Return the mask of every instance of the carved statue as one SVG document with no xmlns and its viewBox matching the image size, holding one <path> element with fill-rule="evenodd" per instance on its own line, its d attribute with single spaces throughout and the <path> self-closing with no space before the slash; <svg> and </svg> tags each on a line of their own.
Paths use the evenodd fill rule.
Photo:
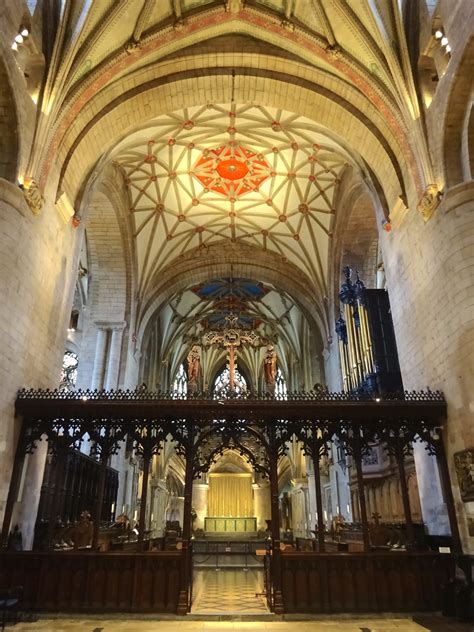
<svg viewBox="0 0 474 632">
<path fill-rule="evenodd" d="M 334 536 L 335 540 L 340 542 L 344 528 L 345 523 L 345 519 L 342 514 L 338 514 L 333 517 L 332 524 L 332 529 Z"/>
<path fill-rule="evenodd" d="M 193 345 L 187 357 L 187 366 L 188 386 L 188 390 L 191 392 L 195 391 L 197 387 L 197 382 L 200 375 L 200 351 L 198 345 Z"/>
<path fill-rule="evenodd" d="M 474 449 L 469 449 L 464 451 L 456 453 L 454 457 L 455 464 L 461 496 L 462 502 L 469 502 L 474 500 Z"/>
<path fill-rule="evenodd" d="M 268 390 L 274 388 L 275 383 L 276 379 L 277 369 L 277 356 L 274 350 L 273 345 L 268 345 L 264 360 L 263 367 L 265 383 Z"/>
</svg>

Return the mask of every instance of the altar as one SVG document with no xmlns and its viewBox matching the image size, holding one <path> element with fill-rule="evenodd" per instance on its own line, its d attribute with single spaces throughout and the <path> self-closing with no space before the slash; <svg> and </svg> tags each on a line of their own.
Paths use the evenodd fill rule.
<svg viewBox="0 0 474 632">
<path fill-rule="evenodd" d="M 204 531 L 206 535 L 229 534 L 248 534 L 254 536 L 257 532 L 257 516 L 255 510 L 252 485 L 252 474 L 248 472 L 237 472 L 214 472 L 209 475 L 209 484 L 207 510 L 204 520 Z"/>
<path fill-rule="evenodd" d="M 204 521 L 205 527 L 205 533 L 248 533 L 254 535 L 257 531 L 257 517 L 205 517 Z"/>
</svg>

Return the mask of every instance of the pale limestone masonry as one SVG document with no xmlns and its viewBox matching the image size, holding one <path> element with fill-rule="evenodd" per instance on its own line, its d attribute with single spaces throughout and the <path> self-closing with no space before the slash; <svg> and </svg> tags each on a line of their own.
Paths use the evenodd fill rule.
<svg viewBox="0 0 474 632">
<path fill-rule="evenodd" d="M 380 236 L 383 252 L 400 362 L 404 384 L 406 389 L 420 389 L 428 387 L 443 390 L 448 401 L 449 417 L 445 433 L 448 443 L 452 480 L 456 481 L 452 454 L 474 443 L 474 404 L 472 386 L 474 375 L 474 297 L 472 285 L 472 276 L 474 268 L 474 187 L 471 181 L 448 190 L 436 214 L 427 225 L 415 212 L 409 212 L 403 224 L 389 234 Z M 424 514 L 437 511 L 440 497 L 420 488 Z M 458 487 L 453 485 L 461 520 L 460 525 L 466 537 L 467 525 L 462 518 L 465 507 L 460 501 Z M 430 485 L 434 482 L 428 476 L 427 480 Z M 422 467 L 420 457 L 416 466 Z"/>
<path fill-rule="evenodd" d="M 14 418 L 14 402 L 18 389 L 24 386 L 37 388 L 56 387 L 59 383 L 66 331 L 75 279 L 74 229 L 61 221 L 51 205 L 47 205 L 40 217 L 34 217 L 27 206 L 20 188 L 0 178 L 0 297 L 0 338 L 2 342 L 2 361 L 0 365 L 0 506 L 2 514 L 7 494 L 19 425 Z M 38 451 L 28 463 L 31 471 L 30 482 L 23 501 L 30 509 L 22 521 L 23 533 L 27 543 L 31 543 L 35 507 L 39 499 L 38 492 L 42 477 L 41 461 L 45 451 Z"/>
</svg>

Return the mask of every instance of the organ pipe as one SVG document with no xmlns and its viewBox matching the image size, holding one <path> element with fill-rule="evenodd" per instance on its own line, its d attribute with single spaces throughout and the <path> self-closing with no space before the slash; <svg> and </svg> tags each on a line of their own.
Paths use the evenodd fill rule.
<svg viewBox="0 0 474 632">
<path fill-rule="evenodd" d="M 375 371 L 372 340 L 365 300 L 365 286 L 357 274 L 356 284 L 351 281 L 352 269 L 347 266 L 344 270 L 345 280 L 342 285 L 339 295 L 343 310 L 336 322 L 336 332 L 338 336 L 340 357 L 344 391 L 346 392 L 362 389 L 364 383 L 373 379 Z"/>
</svg>

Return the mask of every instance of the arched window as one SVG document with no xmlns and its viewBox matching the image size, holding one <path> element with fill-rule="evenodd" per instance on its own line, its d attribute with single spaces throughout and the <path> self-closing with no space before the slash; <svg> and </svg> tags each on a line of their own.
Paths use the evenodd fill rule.
<svg viewBox="0 0 474 632">
<path fill-rule="evenodd" d="M 74 389 L 77 377 L 78 355 L 72 351 L 66 350 L 64 356 L 63 360 L 63 364 L 61 374 L 61 379 L 59 387 L 60 390 L 72 390 Z"/>
<path fill-rule="evenodd" d="M 183 363 L 181 363 L 178 369 L 175 379 L 173 383 L 173 390 L 176 394 L 181 395 L 187 395 L 187 376 L 185 368 Z"/>
<path fill-rule="evenodd" d="M 213 388 L 214 397 L 215 399 L 228 397 L 230 389 L 229 387 L 230 383 L 230 370 L 226 367 L 216 376 Z M 245 379 L 238 369 L 234 369 L 234 394 L 239 395 L 247 391 L 247 383 Z"/>
<path fill-rule="evenodd" d="M 275 382 L 275 395 L 282 398 L 286 398 L 287 392 L 287 386 L 286 381 L 280 368 L 278 366 Z"/>
</svg>

